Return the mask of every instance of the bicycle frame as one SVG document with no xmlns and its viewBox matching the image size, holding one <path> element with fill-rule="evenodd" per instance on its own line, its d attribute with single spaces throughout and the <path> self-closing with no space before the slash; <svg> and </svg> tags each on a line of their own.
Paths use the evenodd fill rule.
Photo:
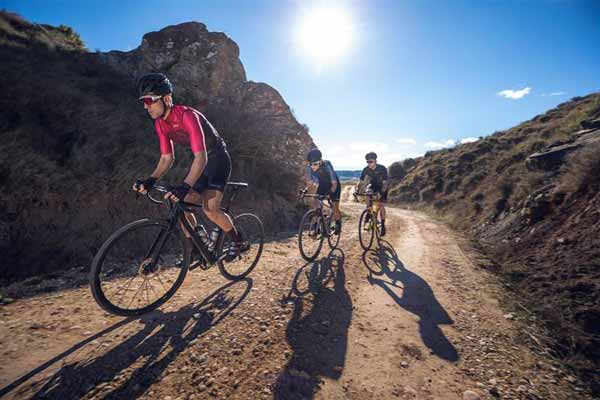
<svg viewBox="0 0 600 400">
<path fill-rule="evenodd" d="M 189 236 L 187 236 L 191 241 L 193 245 L 200 254 L 204 262 L 211 266 L 218 262 L 219 258 L 213 256 L 205 243 L 200 240 L 196 234 L 194 228 L 185 216 L 185 212 L 193 213 L 203 206 L 190 203 L 186 203 L 181 201 L 176 203 L 169 200 L 162 201 L 155 199 L 147 192 L 147 196 L 153 203 L 160 204 L 166 204 L 170 212 L 168 229 L 161 234 L 153 244 L 149 253 L 148 258 L 154 252 L 156 248 L 161 249 L 167 236 L 174 230 L 177 229 L 177 223 L 181 224 Z M 225 213 L 229 213 L 231 204 L 237 193 L 237 189 L 233 189 L 235 190 L 228 202 L 227 205 L 221 208 Z M 223 238 L 223 231 L 219 227 L 219 234 L 216 240 L 215 248 L 218 248 Z M 169 192 L 168 188 L 159 186 L 155 186 L 156 190 L 162 192 Z M 153 256 L 152 266 L 157 261 Z"/>
<path fill-rule="evenodd" d="M 325 215 L 323 211 L 323 206 L 332 210 L 333 206 L 332 205 L 332 201 L 329 197 L 325 197 L 321 195 L 314 194 L 310 194 L 302 193 L 301 198 L 307 197 L 314 198 L 319 202 L 319 206 L 314 209 L 318 209 L 320 220 L 322 224 L 325 228 L 325 232 L 326 236 L 332 236 L 331 231 L 331 227 L 326 224 L 326 219 Z M 323 202 L 327 199 L 327 203 Z"/>
</svg>

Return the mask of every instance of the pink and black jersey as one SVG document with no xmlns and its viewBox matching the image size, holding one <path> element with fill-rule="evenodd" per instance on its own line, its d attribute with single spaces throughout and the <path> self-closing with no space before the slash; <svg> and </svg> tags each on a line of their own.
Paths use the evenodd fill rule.
<svg viewBox="0 0 600 400">
<path fill-rule="evenodd" d="M 155 120 L 155 128 L 159 139 L 161 154 L 172 154 L 173 150 L 172 145 L 172 141 L 183 145 L 189 145 L 193 153 L 205 151 L 209 154 L 225 151 L 225 143 L 216 130 L 210 123 L 202 113 L 190 107 L 181 105 L 176 105 L 171 108 L 168 116 L 165 121 L 161 118 Z"/>
</svg>

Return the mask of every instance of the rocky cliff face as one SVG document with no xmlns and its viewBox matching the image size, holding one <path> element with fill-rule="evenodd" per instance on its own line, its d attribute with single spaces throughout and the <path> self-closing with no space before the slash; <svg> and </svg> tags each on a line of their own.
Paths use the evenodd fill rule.
<svg viewBox="0 0 600 400">
<path fill-rule="evenodd" d="M 390 195 L 393 202 L 427 208 L 459 227 L 470 232 L 488 251 L 498 263 L 497 270 L 505 276 L 524 302 L 554 333 L 556 339 L 553 344 L 556 353 L 568 357 L 571 365 L 592 372 L 600 363 L 600 169 L 600 93 L 574 99 L 511 129 L 481 139 L 477 142 L 429 153 L 423 157 L 398 164 Z"/>
<path fill-rule="evenodd" d="M 0 12 L 0 85 L 3 95 L 0 99 L 0 153 L 0 210 L 0 269 L 3 281 L 87 263 L 110 232 L 123 223 L 143 216 L 163 216 L 163 210 L 136 199 L 129 190 L 132 181 L 151 172 L 158 158 L 157 140 L 152 125 L 136 97 L 135 86 L 137 76 L 149 72 L 163 72 L 169 75 L 175 86 L 175 102 L 196 107 L 206 114 L 227 142 L 233 161 L 232 179 L 249 181 L 251 188 L 240 200 L 238 210 L 251 209 L 261 215 L 270 232 L 291 228 L 297 213 L 293 202 L 300 180 L 304 153 L 314 145 L 305 126 L 297 122 L 288 106 L 276 90 L 265 84 L 247 81 L 237 45 L 224 34 L 209 32 L 203 24 L 191 22 L 146 34 L 139 48 L 128 52 L 91 53 L 86 51 L 75 33 L 68 29 L 32 24 L 13 14 Z M 184 148 L 176 148 L 177 163 L 166 179 L 175 184 L 186 174 L 192 155 Z"/>
</svg>

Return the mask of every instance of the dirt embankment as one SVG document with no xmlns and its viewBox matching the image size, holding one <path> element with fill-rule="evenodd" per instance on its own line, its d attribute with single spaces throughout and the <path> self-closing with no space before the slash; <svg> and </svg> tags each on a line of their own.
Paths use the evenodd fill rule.
<svg viewBox="0 0 600 400">
<path fill-rule="evenodd" d="M 513 128 L 481 138 L 476 142 L 427 153 L 424 157 L 399 163 L 389 168 L 394 170 L 390 198 L 392 202 L 425 210 L 467 233 L 478 242 L 497 263 L 489 267 L 501 275 L 515 292 L 515 298 L 549 329 L 545 342 L 552 346 L 554 354 L 592 379 L 600 367 L 600 274 L 600 183 L 600 94 L 595 93 L 584 97 L 577 97 Z"/>
</svg>

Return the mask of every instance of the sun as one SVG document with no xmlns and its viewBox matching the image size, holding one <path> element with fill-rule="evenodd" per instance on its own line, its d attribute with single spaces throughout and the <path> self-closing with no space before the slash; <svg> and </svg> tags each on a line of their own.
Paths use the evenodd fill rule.
<svg viewBox="0 0 600 400">
<path fill-rule="evenodd" d="M 347 12 L 341 8 L 327 7 L 320 7 L 307 12 L 302 19 L 297 33 L 299 42 L 304 52 L 314 59 L 320 67 L 331 64 L 339 60 L 350 48 L 352 41 L 352 25 L 351 20 Z"/>
</svg>

